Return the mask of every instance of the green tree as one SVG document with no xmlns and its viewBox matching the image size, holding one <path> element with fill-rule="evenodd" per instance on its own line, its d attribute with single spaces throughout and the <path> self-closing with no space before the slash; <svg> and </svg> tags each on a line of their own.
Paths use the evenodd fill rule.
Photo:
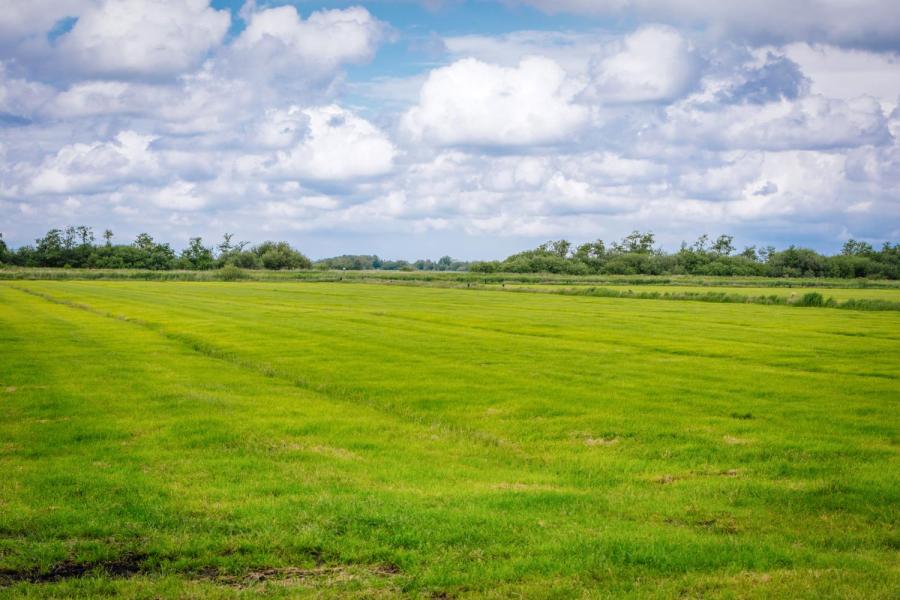
<svg viewBox="0 0 900 600">
<path fill-rule="evenodd" d="M 618 244 L 613 244 L 614 250 L 620 253 L 631 254 L 650 254 L 654 252 L 653 245 L 655 241 L 655 235 L 651 232 L 644 233 L 634 230 Z"/>
<path fill-rule="evenodd" d="M 847 256 L 871 256 L 875 254 L 873 246 L 866 242 L 849 239 L 843 244 L 841 254 Z"/>
<path fill-rule="evenodd" d="M 44 237 L 36 240 L 36 246 L 34 250 L 34 254 L 35 266 L 46 267 L 63 267 L 66 263 L 66 250 L 62 230 L 54 228 L 47 232 Z"/>
<path fill-rule="evenodd" d="M 138 248 L 145 251 L 152 251 L 155 245 L 153 238 L 147 233 L 140 233 L 136 238 L 133 245 Z"/>
<path fill-rule="evenodd" d="M 733 245 L 734 236 L 726 235 L 720 235 L 713 244 L 711 250 L 716 254 L 722 256 L 729 256 L 733 253 L 735 249 Z"/>
<path fill-rule="evenodd" d="M 292 269 L 309 269 L 312 265 L 310 260 L 304 255 L 290 246 L 288 242 L 279 242 L 267 241 L 258 245 L 252 250 L 259 258 L 264 268 L 273 270 Z"/>
<path fill-rule="evenodd" d="M 190 238 L 188 247 L 183 250 L 180 256 L 181 266 L 188 269 L 195 270 L 208 270 L 215 267 L 215 259 L 212 248 L 204 246 L 200 237 Z"/>
</svg>

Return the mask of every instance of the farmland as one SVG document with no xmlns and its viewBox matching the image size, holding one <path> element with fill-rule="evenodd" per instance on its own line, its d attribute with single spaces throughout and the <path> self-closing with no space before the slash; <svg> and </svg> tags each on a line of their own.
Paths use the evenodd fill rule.
<svg viewBox="0 0 900 600">
<path fill-rule="evenodd" d="M 0 593 L 23 596 L 265 596 L 454 597 L 892 597 L 898 586 L 900 312 L 614 298 L 465 288 L 464 278 L 438 286 L 339 281 L 42 281 L 23 278 L 0 282 L 0 568 Z M 816 289 L 825 296 L 898 301 L 899 289 Z"/>
</svg>

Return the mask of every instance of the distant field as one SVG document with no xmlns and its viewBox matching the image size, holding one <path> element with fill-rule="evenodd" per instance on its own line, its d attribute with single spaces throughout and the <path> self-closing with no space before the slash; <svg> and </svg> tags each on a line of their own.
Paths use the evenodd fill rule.
<svg viewBox="0 0 900 600">
<path fill-rule="evenodd" d="M 360 283 L 0 280 L 0 533 L 0 596 L 173 597 L 289 596 L 562 598 L 587 597 L 894 598 L 900 585 L 900 451 L 900 312 L 645 300 Z M 883 293 L 897 300 L 898 290 L 816 290 L 825 295 Z"/>
<path fill-rule="evenodd" d="M 382 270 L 356 271 L 316 270 L 245 270 L 241 272 L 246 279 L 260 281 L 338 281 L 399 282 L 456 285 L 468 283 L 486 285 L 501 283 L 539 285 L 625 285 L 632 286 L 665 285 L 710 288 L 770 288 L 859 289 L 885 289 L 900 290 L 900 281 L 879 279 L 776 278 L 756 277 L 725 277 L 678 275 L 663 276 L 641 275 L 565 275 L 546 273 L 496 273 Z M 7 267 L 0 269 L 0 280 L 130 280 L 211 281 L 222 280 L 222 272 L 218 270 L 196 271 L 172 270 L 91 269 L 24 268 Z"/>
<path fill-rule="evenodd" d="M 750 286 L 709 285 L 671 284 L 667 285 L 647 284 L 637 285 L 612 281 L 603 285 L 616 290 L 630 289 L 636 292 L 654 292 L 667 293 L 689 292 L 700 293 L 717 292 L 750 296 L 767 296 L 774 295 L 785 298 L 798 297 L 811 292 L 818 292 L 826 298 L 830 297 L 841 301 L 851 299 L 868 299 L 900 302 L 900 287 L 888 288 L 851 288 L 843 287 L 829 288 L 798 285 L 794 287 Z M 544 284 L 538 285 L 523 283 L 503 284 L 508 289 L 534 290 L 538 291 L 555 290 L 582 289 L 594 284 Z"/>
</svg>

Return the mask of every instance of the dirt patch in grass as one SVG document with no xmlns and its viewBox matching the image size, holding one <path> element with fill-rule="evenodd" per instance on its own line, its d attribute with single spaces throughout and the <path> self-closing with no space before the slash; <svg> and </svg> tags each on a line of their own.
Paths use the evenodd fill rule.
<svg viewBox="0 0 900 600">
<path fill-rule="evenodd" d="M 749 439 L 741 438 L 727 435 L 722 438 L 724 442 L 729 445 L 745 445 L 751 443 Z"/>
<path fill-rule="evenodd" d="M 499 483 L 492 486 L 493 489 L 519 491 L 552 491 L 560 489 L 551 485 L 539 484 L 513 483 Z"/>
<path fill-rule="evenodd" d="M 318 445 L 308 447 L 309 452 L 346 460 L 356 460 L 360 458 L 357 454 L 349 450 L 339 447 Z"/>
<path fill-rule="evenodd" d="M 224 574 L 217 567 L 211 566 L 184 575 L 190 579 L 207 581 L 220 585 L 241 589 L 271 584 L 289 587 L 294 586 L 325 587 L 339 586 L 352 582 L 395 577 L 402 573 L 397 566 L 390 564 L 372 565 L 351 565 L 317 566 L 308 568 L 288 567 L 255 569 L 242 574 Z M 49 570 L 31 569 L 16 570 L 10 569 L 0 570 L 0 588 L 22 583 L 39 584 L 49 584 L 71 579 L 94 576 L 123 579 L 141 575 L 154 575 L 154 569 L 145 567 L 146 554 L 128 553 L 110 560 L 87 562 L 63 561 L 52 566 Z"/>
<path fill-rule="evenodd" d="M 615 437 L 607 438 L 598 438 L 588 437 L 585 441 L 586 445 L 591 447 L 600 446 L 611 446 L 617 444 L 619 440 Z"/>
<path fill-rule="evenodd" d="M 400 574 L 400 569 L 394 565 L 387 564 L 374 566 L 358 565 L 319 566 L 308 568 L 291 567 L 271 568 L 253 570 L 241 575 L 223 575 L 214 570 L 205 571 L 200 578 L 211 580 L 219 584 L 241 589 L 263 584 L 274 584 L 284 586 L 309 586 L 326 587 L 339 585 L 358 580 L 395 577 Z"/>
<path fill-rule="evenodd" d="M 138 553 L 126 553 L 113 559 L 101 561 L 85 562 L 78 562 L 67 560 L 53 565 L 49 570 L 31 569 L 18 570 L 10 569 L 0 570 L 0 586 L 7 586 L 22 582 L 33 583 L 48 583 L 91 575 L 105 575 L 109 577 L 120 578 L 134 576 L 142 571 L 142 564 L 148 556 Z"/>
</svg>

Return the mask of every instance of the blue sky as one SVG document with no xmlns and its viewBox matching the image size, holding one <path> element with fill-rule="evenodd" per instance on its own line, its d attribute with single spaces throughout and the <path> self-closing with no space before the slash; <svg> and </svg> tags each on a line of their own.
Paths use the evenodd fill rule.
<svg viewBox="0 0 900 600">
<path fill-rule="evenodd" d="M 669 250 L 702 234 L 730 233 L 743 245 L 800 244 L 831 252 L 851 237 L 876 243 L 900 240 L 900 5 L 892 0 L 798 0 L 787 9 L 778 1 L 702 3 L 689 0 L 568 0 L 317 2 L 206 0 L 13 0 L 0 15 L 0 232 L 12 246 L 29 243 L 50 228 L 79 223 L 113 230 L 122 243 L 146 230 L 180 248 L 194 234 L 214 243 L 226 231 L 249 241 L 287 240 L 314 257 L 356 252 L 411 259 L 449 254 L 462 259 L 499 258 L 549 239 L 618 239 L 634 229 L 652 230 Z"/>
</svg>

